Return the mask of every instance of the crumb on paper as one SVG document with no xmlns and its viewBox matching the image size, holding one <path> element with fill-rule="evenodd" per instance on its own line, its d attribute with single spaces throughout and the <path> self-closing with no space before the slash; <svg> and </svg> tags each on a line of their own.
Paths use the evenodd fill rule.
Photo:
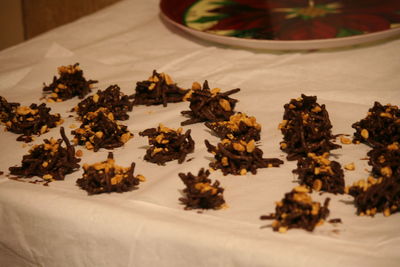
<svg viewBox="0 0 400 267">
<path fill-rule="evenodd" d="M 345 165 L 344 167 L 346 170 L 350 170 L 351 171 L 355 170 L 355 166 L 354 162 L 352 162 L 350 163 Z"/>
<path fill-rule="evenodd" d="M 351 139 L 344 136 L 341 136 L 340 138 L 340 142 L 343 144 L 351 144 L 352 142 L 352 140 Z"/>
<path fill-rule="evenodd" d="M 83 154 L 82 150 L 77 150 L 75 155 L 77 156 L 75 157 L 82 157 L 83 155 Z"/>
</svg>

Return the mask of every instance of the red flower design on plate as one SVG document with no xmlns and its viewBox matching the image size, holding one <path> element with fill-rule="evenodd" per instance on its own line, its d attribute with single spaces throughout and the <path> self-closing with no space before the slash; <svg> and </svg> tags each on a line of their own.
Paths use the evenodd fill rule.
<svg viewBox="0 0 400 267">
<path fill-rule="evenodd" d="M 400 0 L 302 0 L 220 0 L 219 7 L 207 11 L 219 16 L 215 16 L 216 23 L 206 30 L 209 31 L 232 30 L 230 35 L 240 37 L 262 39 L 291 40 L 301 40 L 320 39 L 341 37 L 386 30 L 400 23 Z"/>
</svg>

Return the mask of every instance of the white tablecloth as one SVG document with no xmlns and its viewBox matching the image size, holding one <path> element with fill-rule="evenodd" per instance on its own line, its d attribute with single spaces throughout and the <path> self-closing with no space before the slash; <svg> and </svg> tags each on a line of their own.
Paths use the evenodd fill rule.
<svg viewBox="0 0 400 267">
<path fill-rule="evenodd" d="M 266 221 L 260 221 L 258 216 L 274 212 L 275 203 L 296 185 L 292 172 L 297 162 L 287 162 L 280 168 L 259 169 L 257 175 L 225 176 L 219 171 L 213 172 L 209 178 L 219 180 L 225 189 L 225 200 L 230 208 L 203 212 L 185 211 L 178 200 L 184 187 L 178 176 L 178 172 L 191 172 L 196 174 L 201 167 L 208 167 L 211 157 L 204 144 L 204 138 L 216 145 L 218 139 L 210 134 L 202 124 L 189 125 L 196 143 L 195 153 L 187 156 L 194 159 L 180 165 L 173 161 L 161 167 L 143 160 L 147 138 L 139 137 L 138 132 L 161 123 L 176 129 L 184 119 L 179 112 L 188 109 L 188 102 L 163 106 L 134 107 L 129 120 L 124 122 L 135 135 L 124 147 L 113 150 L 118 165 L 128 166 L 132 161 L 136 162 L 136 172 L 148 178 L 137 190 L 121 194 L 115 193 L 90 196 L 75 185 L 77 178 L 81 177 L 82 169 L 68 176 L 65 180 L 50 183 L 48 187 L 9 179 L 4 175 L 0 177 L 0 266 L 299 266 L 400 266 L 400 215 L 367 217 L 356 216 L 351 196 L 313 193 L 314 198 L 321 201 L 330 196 L 330 218 L 341 218 L 343 223 L 336 226 L 326 223 L 311 233 L 303 230 L 290 230 L 285 234 L 273 232 Z M 99 80 L 98 88 L 103 89 L 117 83 L 126 94 L 133 94 L 136 82 L 147 79 L 154 69 L 167 73 L 181 86 L 189 88 L 192 82 L 208 80 L 211 86 L 227 90 L 240 87 L 241 91 L 233 97 L 239 99 L 236 110 L 255 116 L 262 127 L 261 147 L 265 157 L 286 157 L 278 148 L 282 137 L 276 127 L 282 119 L 284 104 L 303 93 L 318 96 L 318 102 L 326 105 L 332 121 L 334 134 L 342 133 L 353 134 L 351 124 L 365 117 L 373 102 L 400 104 L 400 39 L 352 48 L 307 52 L 294 52 L 254 51 L 217 45 L 191 37 L 164 25 L 159 16 L 158 0 L 131 0 L 118 3 L 104 10 L 44 34 L 34 39 L 0 52 L 0 94 L 9 100 L 28 105 L 39 100 L 43 83 L 49 84 L 58 66 L 79 62 L 86 78 Z M 344 165 L 353 161 L 356 166 L 356 171 L 345 171 L 346 184 L 368 176 L 369 167 L 365 158 L 368 148 L 364 145 L 343 145 L 343 149 L 334 151 L 335 159 Z M 19 164 L 29 148 L 15 141 L 17 135 L 0 130 L 0 171 L 8 172 L 8 167 Z M 70 124 L 77 124 L 67 111 L 78 102 L 78 98 L 61 103 L 50 103 L 51 111 L 61 113 L 65 119 L 64 127 L 69 131 Z M 82 163 L 92 163 L 105 160 L 108 151 L 91 152 L 83 148 Z M 39 144 L 43 138 L 60 136 L 56 128 L 36 139 L 33 144 Z"/>
</svg>

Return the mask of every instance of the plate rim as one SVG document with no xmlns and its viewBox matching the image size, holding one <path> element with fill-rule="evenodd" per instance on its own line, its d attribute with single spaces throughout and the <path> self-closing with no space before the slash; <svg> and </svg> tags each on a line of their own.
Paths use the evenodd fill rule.
<svg viewBox="0 0 400 267">
<path fill-rule="evenodd" d="M 362 44 L 365 44 L 376 41 L 383 40 L 399 35 L 400 37 L 400 27 L 396 28 L 393 28 L 377 32 L 368 33 L 343 37 L 322 39 L 300 40 L 280 40 L 258 39 L 242 38 L 231 36 L 226 36 L 191 28 L 183 24 L 178 22 L 169 16 L 163 9 L 163 3 L 167 2 L 167 0 L 160 0 L 160 13 L 162 18 L 169 23 L 188 33 L 201 39 L 227 45 L 236 46 L 247 48 L 260 49 L 283 50 L 305 50 L 322 49 L 337 48 Z"/>
</svg>

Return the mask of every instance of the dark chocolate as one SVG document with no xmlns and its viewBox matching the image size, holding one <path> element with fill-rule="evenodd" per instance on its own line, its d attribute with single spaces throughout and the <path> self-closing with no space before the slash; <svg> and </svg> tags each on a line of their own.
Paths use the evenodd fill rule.
<svg viewBox="0 0 400 267">
<path fill-rule="evenodd" d="M 9 120 L 8 118 L 13 114 L 18 106 L 20 106 L 20 103 L 18 103 L 8 102 L 4 97 L 0 96 L 0 120 L 1 122 L 5 122 Z"/>
<path fill-rule="evenodd" d="M 94 83 L 98 82 L 94 80 L 86 80 L 83 75 L 83 71 L 79 68 L 79 63 L 75 63 L 74 65 L 62 66 L 58 68 L 59 77 L 53 76 L 53 82 L 49 85 L 44 84 L 43 92 L 47 95 L 47 100 L 50 102 L 61 102 L 72 98 L 77 96 L 81 99 L 91 92 L 91 89 Z"/>
<path fill-rule="evenodd" d="M 48 132 L 50 128 L 53 128 L 63 123 L 63 121 L 60 116 L 60 114 L 51 114 L 50 112 L 51 108 L 47 107 L 45 103 L 39 105 L 35 104 L 31 104 L 29 107 L 25 106 L 16 106 L 3 120 L 8 131 L 18 134 L 23 134 L 17 138 L 17 141 L 22 141 L 29 142 L 33 140 L 31 135 L 40 135 Z"/>
<path fill-rule="evenodd" d="M 205 125 L 215 133 L 219 138 L 223 139 L 227 138 L 228 139 L 240 139 L 246 141 L 254 140 L 259 142 L 260 138 L 261 126 L 258 122 L 257 124 L 255 117 L 249 117 L 243 113 L 239 112 L 229 117 L 229 121 L 211 122 L 206 122 Z"/>
<path fill-rule="evenodd" d="M 373 107 L 369 109 L 367 116 L 363 119 L 355 123 L 351 126 L 357 131 L 354 134 L 353 143 L 361 142 L 366 144 L 372 147 L 377 147 L 389 145 L 395 142 L 400 142 L 400 111 L 398 106 L 387 104 L 388 105 L 383 105 L 378 102 L 375 102 Z"/>
<path fill-rule="evenodd" d="M 357 214 L 361 216 L 367 215 L 368 216 L 374 216 L 377 212 L 382 212 L 384 216 L 389 216 L 394 213 L 400 211 L 400 178 L 396 177 L 386 178 L 382 177 L 377 179 L 370 176 L 367 180 L 360 180 L 356 182 L 351 186 L 346 188 L 346 192 L 354 197 L 354 204 L 357 209 Z"/>
<path fill-rule="evenodd" d="M 184 101 L 184 97 L 189 90 L 181 88 L 175 84 L 169 75 L 164 73 L 158 73 L 154 69 L 152 76 L 148 80 L 137 82 L 134 95 L 129 97 L 134 98 L 134 105 L 158 105 L 162 104 L 165 108 L 167 105 L 167 103 L 173 103 L 180 102 Z"/>
<path fill-rule="evenodd" d="M 277 167 L 283 163 L 283 161 L 277 158 L 263 158 L 263 151 L 257 147 L 254 140 L 247 142 L 243 140 L 233 140 L 225 139 L 216 146 L 211 145 L 207 139 L 205 141 L 208 151 L 214 155 L 214 161 L 209 164 L 214 169 L 221 169 L 224 175 L 230 174 L 237 175 L 244 175 L 250 172 L 256 174 L 258 168 Z"/>
<path fill-rule="evenodd" d="M 134 135 L 127 130 L 127 126 L 118 124 L 115 120 L 113 114 L 107 108 L 100 108 L 94 112 L 90 112 L 84 115 L 81 126 L 70 133 L 75 136 L 73 140 L 75 145 L 84 145 L 88 149 L 97 152 L 100 148 L 111 149 L 123 146 Z"/>
<path fill-rule="evenodd" d="M 150 162 L 155 163 L 159 165 L 164 165 L 166 162 L 178 159 L 178 163 L 182 163 L 185 159 L 188 154 L 193 152 L 195 144 L 190 134 L 192 130 L 187 130 L 183 135 L 182 133 L 183 129 L 181 127 L 177 130 L 171 129 L 164 126 L 161 124 L 156 128 L 150 128 L 143 131 L 138 134 L 141 136 L 146 136 L 149 138 L 149 142 L 150 146 L 147 150 L 144 159 Z"/>
<path fill-rule="evenodd" d="M 67 138 L 63 127 L 61 127 L 60 132 L 62 139 L 53 139 L 55 138 L 45 139 L 43 144 L 33 146 L 27 155 L 24 155 L 22 161 L 22 165 L 18 167 L 9 167 L 10 174 L 20 177 L 28 177 L 38 176 L 46 180 L 64 180 L 66 174 L 69 174 L 77 170 L 79 167 L 80 158 L 75 157 L 75 150 Z M 61 146 L 64 141 L 65 147 Z"/>
<path fill-rule="evenodd" d="M 398 142 L 393 143 L 386 146 L 381 146 L 374 148 L 366 154 L 370 157 L 369 158 L 368 164 L 372 166 L 372 175 L 375 177 L 381 177 L 381 176 L 390 178 L 391 177 L 400 177 L 400 146 Z"/>
<path fill-rule="evenodd" d="M 211 91 L 207 81 L 205 81 L 202 88 L 199 83 L 194 83 L 191 90 L 188 93 L 186 97 L 190 102 L 189 111 L 182 111 L 181 114 L 191 118 L 181 123 L 181 125 L 186 125 L 201 122 L 212 122 L 225 121 L 229 119 L 235 112 L 234 111 L 235 106 L 238 100 L 229 97 L 229 95 L 239 92 L 241 90 L 239 88 L 230 90 L 225 92 L 221 93 L 219 88 L 215 88 Z"/>
<path fill-rule="evenodd" d="M 126 113 L 133 110 L 133 101 L 130 100 L 129 97 L 120 91 L 120 87 L 117 85 L 112 85 L 103 91 L 98 89 L 97 93 L 82 100 L 72 111 L 76 111 L 78 115 L 82 118 L 89 112 L 93 112 L 101 108 L 106 108 L 113 113 L 116 120 L 127 120 L 130 116 Z"/>
<path fill-rule="evenodd" d="M 307 157 L 298 159 L 297 168 L 292 172 L 298 174 L 298 178 L 300 185 L 305 185 L 317 191 L 321 191 L 328 192 L 336 194 L 343 194 L 345 188 L 344 173 L 339 162 L 329 160 L 329 153 L 325 152 L 323 155 L 319 156 L 313 153 L 309 153 Z"/>
<path fill-rule="evenodd" d="M 220 209 L 225 205 L 225 201 L 223 197 L 223 193 L 224 189 L 220 186 L 220 182 L 217 180 L 213 182 L 207 177 L 211 174 L 208 170 L 206 171 L 202 168 L 198 173 L 198 175 L 196 176 L 189 172 L 188 174 L 180 173 L 179 172 L 179 176 L 186 186 L 182 193 L 186 196 L 179 199 L 185 206 L 185 209 Z"/>
<path fill-rule="evenodd" d="M 306 157 L 308 153 L 315 153 L 319 155 L 341 147 L 341 146 L 330 142 L 336 137 L 332 135 L 331 130 L 332 126 L 325 105 L 318 105 L 316 96 L 307 96 L 302 93 L 301 98 L 296 99 L 292 99 L 289 103 L 284 105 L 285 112 L 284 113 L 283 120 L 279 126 L 279 128 L 283 135 L 283 140 L 280 144 L 281 150 L 288 153 L 287 160 L 296 160 L 302 157 Z"/>
<path fill-rule="evenodd" d="M 100 163 L 92 164 L 94 165 L 84 164 L 83 167 L 84 172 L 82 178 L 77 179 L 76 184 L 82 189 L 87 191 L 89 195 L 104 193 L 117 192 L 121 193 L 137 189 L 140 182 L 145 181 L 145 177 L 141 175 L 134 175 L 135 164 L 133 161 L 130 167 L 123 167 L 116 165 L 113 157 L 113 153 L 109 152 L 107 160 Z"/>
<path fill-rule="evenodd" d="M 276 207 L 275 212 L 268 215 L 264 215 L 259 218 L 262 220 L 273 220 L 272 225 L 271 224 L 273 230 L 282 233 L 286 232 L 288 229 L 297 228 L 303 229 L 309 231 L 313 231 L 315 227 L 323 223 L 329 215 L 329 211 L 328 207 L 330 199 L 326 198 L 322 206 L 321 203 L 313 201 L 311 197 L 308 193 L 308 188 L 299 185 L 290 192 L 285 194 L 284 198 L 280 201 L 276 203 Z"/>
</svg>

